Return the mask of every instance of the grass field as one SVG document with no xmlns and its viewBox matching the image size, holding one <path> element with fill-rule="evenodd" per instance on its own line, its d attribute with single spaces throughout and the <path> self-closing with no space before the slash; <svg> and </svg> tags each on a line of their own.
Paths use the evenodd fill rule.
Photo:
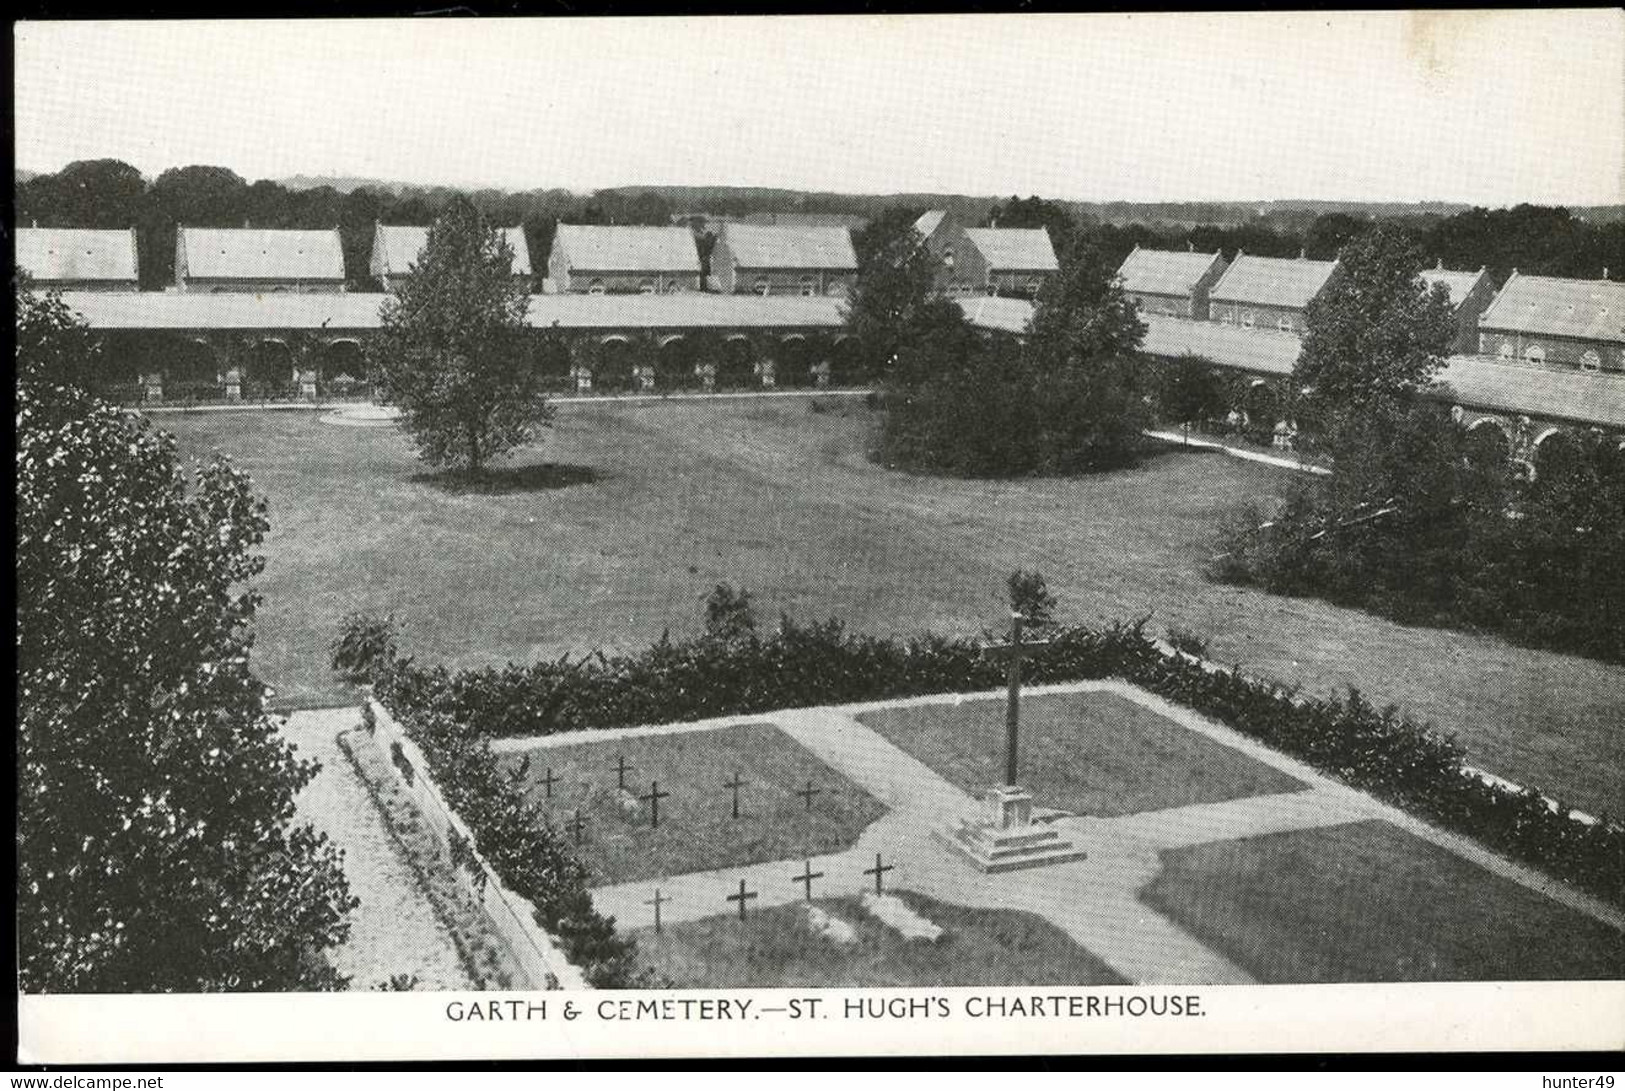
<svg viewBox="0 0 1625 1091">
<path fill-rule="evenodd" d="M 1214 454 L 1169 453 L 1136 470 L 1078 479 L 969 482 L 915 477 L 878 468 L 864 457 L 875 420 L 858 399 L 830 399 L 815 413 L 806 399 L 564 406 L 544 445 L 514 462 L 556 468 L 516 473 L 495 492 L 460 493 L 423 478 L 410 448 L 393 429 L 335 428 L 304 412 L 160 415 L 188 455 L 221 448 L 249 471 L 272 505 L 256 663 L 282 699 L 307 705 L 349 696 L 326 670 L 326 645 L 346 610 L 393 612 L 405 623 L 405 648 L 426 663 L 489 664 L 606 647 L 641 648 L 669 627 L 677 635 L 697 630 L 706 593 L 720 580 L 752 589 L 766 622 L 782 610 L 804 617 L 838 614 L 859 630 L 975 633 L 1003 617 L 1003 578 L 1017 566 L 1045 573 L 1065 620 L 1102 621 L 1154 612 L 1153 630 L 1175 625 L 1209 636 L 1213 656 L 1317 693 L 1351 684 L 1461 735 L 1478 765 L 1564 796 L 1585 810 L 1625 811 L 1625 668 L 1508 645 L 1491 637 L 1412 628 L 1313 600 L 1293 600 L 1210 583 L 1200 575 L 1217 522 L 1236 504 L 1281 493 L 1292 474 Z"/>
<path fill-rule="evenodd" d="M 1029 696 L 1021 704 L 1020 780 L 1046 807 L 1105 817 L 1303 789 L 1304 785 L 1289 776 L 1110 692 Z M 957 704 L 889 708 L 861 714 L 859 720 L 957 786 L 973 794 L 1003 780 L 1004 701 L 980 700 Z"/>
<path fill-rule="evenodd" d="M 723 729 L 645 736 L 528 751 L 528 796 L 548 808 L 555 825 L 565 826 L 579 809 L 586 823 L 578 855 L 589 868 L 593 885 L 641 880 L 736 865 L 814 856 L 851 847 L 863 829 L 886 811 L 880 803 L 770 724 L 747 724 Z M 670 796 L 659 801 L 659 827 L 652 827 L 649 804 L 635 799 L 648 794 L 654 781 Z M 732 817 L 732 791 L 724 785 L 737 774 L 741 781 L 739 818 Z M 618 758 L 632 767 L 625 775 L 627 796 L 618 791 Z M 549 800 L 542 782 L 550 769 L 556 780 Z M 526 756 L 509 754 L 502 759 L 511 768 L 521 765 Z M 810 786 L 818 791 L 808 799 L 796 794 Z"/>
<path fill-rule="evenodd" d="M 881 987 L 1005 985 L 1111 985 L 1128 983 L 1051 923 L 1029 913 L 949 905 L 906 890 L 899 895 L 916 912 L 945 930 L 939 940 L 908 940 L 867 913 L 856 897 L 815 900 L 815 906 L 854 927 L 858 937 L 851 946 L 840 946 L 811 931 L 803 903 L 790 903 L 751 913 L 744 922 L 731 914 L 666 926 L 659 935 L 650 927 L 634 932 L 641 961 L 678 987 Z"/>
<path fill-rule="evenodd" d="M 1163 853 L 1164 870 L 1141 894 L 1142 899 L 1264 983 L 1280 983 L 1613 979 L 1625 977 L 1625 935 L 1384 822 L 1372 821 L 1197 846 Z"/>
</svg>

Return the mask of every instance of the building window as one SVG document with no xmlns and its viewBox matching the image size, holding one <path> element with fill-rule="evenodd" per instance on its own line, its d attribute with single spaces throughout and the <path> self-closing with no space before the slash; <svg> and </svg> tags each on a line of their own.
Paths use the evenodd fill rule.
<svg viewBox="0 0 1625 1091">
<path fill-rule="evenodd" d="M 1252 311 L 1246 310 L 1241 313 L 1241 327 L 1248 329 L 1252 329 L 1255 325 L 1255 316 Z"/>
<path fill-rule="evenodd" d="M 765 280 L 760 280 L 755 283 L 754 288 L 755 294 L 766 297 L 770 294 L 771 287 L 769 282 Z"/>
<path fill-rule="evenodd" d="M 1510 360 L 1514 358 L 1515 354 L 1515 347 L 1513 342 L 1509 339 L 1502 339 L 1498 352 L 1500 358 L 1506 360 Z"/>
<path fill-rule="evenodd" d="M 656 286 L 654 282 L 649 280 L 640 281 L 639 290 L 639 294 L 655 294 L 656 290 Z"/>
<path fill-rule="evenodd" d="M 605 285 L 603 281 L 599 279 L 595 279 L 590 282 L 588 289 L 588 294 L 603 295 L 605 292 Z"/>
<path fill-rule="evenodd" d="M 801 282 L 801 292 L 803 296 L 811 297 L 817 295 L 817 287 L 815 279 L 811 277 L 804 277 Z"/>
<path fill-rule="evenodd" d="M 1293 331 L 1293 323 L 1289 316 L 1283 315 L 1278 320 L 1278 329 L 1282 332 L 1289 333 Z"/>
<path fill-rule="evenodd" d="M 827 284 L 826 291 L 826 295 L 835 296 L 841 294 L 845 289 L 845 285 L 840 280 L 833 280 Z"/>
<path fill-rule="evenodd" d="M 1535 364 L 1540 364 L 1544 363 L 1546 355 L 1543 347 L 1537 344 L 1531 344 L 1525 348 L 1524 358 L 1528 363 Z"/>
<path fill-rule="evenodd" d="M 1228 308 L 1223 308 L 1218 313 L 1218 317 L 1221 324 L 1230 325 L 1234 324 L 1234 313 L 1232 309 Z"/>
<path fill-rule="evenodd" d="M 679 282 L 675 280 L 667 283 L 665 290 L 666 294 L 676 294 L 681 290 L 682 286 Z"/>
<path fill-rule="evenodd" d="M 1589 372 L 1599 371 L 1601 366 L 1601 358 L 1599 353 L 1594 350 L 1588 350 L 1581 355 L 1580 364 L 1581 370 Z"/>
</svg>

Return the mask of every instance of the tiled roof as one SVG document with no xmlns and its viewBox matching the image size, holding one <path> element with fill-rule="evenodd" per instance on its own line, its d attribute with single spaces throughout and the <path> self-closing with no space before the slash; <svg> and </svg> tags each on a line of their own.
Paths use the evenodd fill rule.
<svg viewBox="0 0 1625 1091">
<path fill-rule="evenodd" d="M 1562 336 L 1625 343 L 1625 282 L 1525 276 L 1514 273 L 1480 319 L 1480 329 L 1514 331 L 1529 334 Z"/>
<path fill-rule="evenodd" d="M 1535 416 L 1612 427 L 1625 427 L 1625 377 L 1612 374 L 1538 368 L 1472 356 L 1451 356 L 1436 379 L 1451 388 L 1443 399 L 1484 411 Z M 1142 347 L 1146 353 L 1170 357 L 1192 354 L 1220 365 L 1266 374 L 1285 375 L 1291 373 L 1302 343 L 1297 336 L 1272 330 L 1249 330 L 1213 323 L 1155 316 L 1141 316 L 1147 330 Z"/>
<path fill-rule="evenodd" d="M 427 242 L 428 227 L 379 224 L 376 230 L 373 246 L 372 269 L 375 275 L 404 275 L 419 258 Z M 531 276 L 532 268 L 524 232 L 521 227 L 503 228 L 504 236 L 514 254 L 513 273 L 520 276 Z"/>
<path fill-rule="evenodd" d="M 1173 251 L 1138 248 L 1125 259 L 1118 272 L 1125 291 L 1185 296 L 1190 295 L 1198 282 L 1222 259 L 1220 253 L 1208 254 L 1184 251 Z"/>
<path fill-rule="evenodd" d="M 1242 254 L 1231 264 L 1212 289 L 1209 297 L 1214 301 L 1297 308 L 1304 308 L 1323 287 L 1336 268 L 1334 261 L 1256 257 Z"/>
<path fill-rule="evenodd" d="M 947 214 L 945 210 L 931 210 L 924 213 L 915 221 L 914 230 L 923 238 L 928 238 L 941 225 Z"/>
<path fill-rule="evenodd" d="M 125 281 L 133 287 L 138 275 L 134 235 L 128 230 L 59 229 L 52 228 L 18 228 L 16 234 L 16 263 L 36 280 L 46 284 L 58 281 Z"/>
<path fill-rule="evenodd" d="M 179 245 L 183 248 L 185 275 L 191 279 L 286 279 L 342 281 L 346 275 L 338 230 L 223 229 L 182 227 L 179 234 Z"/>
<path fill-rule="evenodd" d="M 1468 295 L 1487 275 L 1486 271 L 1470 272 L 1439 269 L 1424 269 L 1420 275 L 1431 291 L 1434 285 L 1442 284 L 1447 288 L 1452 306 L 1459 307 Z"/>
<path fill-rule="evenodd" d="M 360 331 L 378 328 L 380 307 L 393 296 L 383 293 L 290 293 L 65 292 L 62 299 L 96 329 L 230 329 L 261 330 L 326 328 L 330 331 Z M 535 328 L 602 329 L 627 328 L 832 328 L 842 326 L 841 300 L 829 297 L 717 295 L 690 292 L 664 295 L 602 295 L 568 294 L 530 296 L 528 323 Z"/>
<path fill-rule="evenodd" d="M 552 246 L 566 255 L 570 269 L 583 272 L 666 272 L 699 273 L 698 254 L 692 233 L 683 227 L 582 225 L 559 224 Z"/>
<path fill-rule="evenodd" d="M 1015 229 L 984 228 L 964 230 L 965 237 L 982 255 L 990 269 L 1022 271 L 1056 271 L 1058 265 L 1047 231 L 1033 228 Z"/>
<path fill-rule="evenodd" d="M 849 231 L 843 227 L 792 227 L 731 223 L 724 225 L 719 237 L 719 246 L 725 243 L 738 266 L 749 269 L 824 269 L 855 272 L 857 265 Z"/>
</svg>

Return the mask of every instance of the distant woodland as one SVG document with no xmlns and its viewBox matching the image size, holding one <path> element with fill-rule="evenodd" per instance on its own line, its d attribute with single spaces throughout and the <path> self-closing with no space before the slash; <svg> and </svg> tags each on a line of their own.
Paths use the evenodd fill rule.
<svg viewBox="0 0 1625 1091">
<path fill-rule="evenodd" d="M 339 229 L 353 288 L 370 289 L 367 270 L 374 223 L 427 225 L 451 196 L 464 191 L 492 222 L 524 227 L 534 267 L 541 274 L 557 223 L 653 224 L 686 223 L 693 227 L 703 260 L 708 257 L 716 220 L 768 214 L 872 216 L 887 208 L 947 209 L 965 225 L 1046 226 L 1060 250 L 1087 243 L 1115 264 L 1136 246 L 1279 256 L 1333 257 L 1347 241 L 1383 219 L 1403 222 L 1431 258 L 1455 269 L 1487 268 L 1499 283 L 1515 268 L 1527 274 L 1625 279 L 1625 212 L 1618 205 L 1580 210 L 1529 205 L 1496 210 L 1439 203 L 1400 204 L 1309 201 L 1150 203 L 1095 203 L 921 193 L 855 195 L 750 187 L 637 186 L 602 189 L 586 195 L 562 189 L 468 191 L 353 178 L 296 178 L 249 182 L 227 168 L 200 164 L 172 168 L 149 180 L 128 163 L 105 159 L 73 162 L 55 173 L 16 172 L 16 222 L 45 227 L 135 228 L 139 234 L 142 287 L 155 290 L 173 282 L 175 226 Z"/>
</svg>

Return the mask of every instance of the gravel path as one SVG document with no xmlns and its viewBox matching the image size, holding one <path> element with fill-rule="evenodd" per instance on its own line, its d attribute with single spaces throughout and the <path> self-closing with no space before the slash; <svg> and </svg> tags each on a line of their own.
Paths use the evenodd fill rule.
<svg viewBox="0 0 1625 1091">
<path fill-rule="evenodd" d="M 352 976 L 352 990 L 366 990 L 396 974 L 415 974 L 419 989 L 465 989 L 473 987 L 455 950 L 372 799 L 336 742 L 338 734 L 360 722 L 355 708 L 345 708 L 292 713 L 281 729 L 302 758 L 316 757 L 323 769 L 297 798 L 297 820 L 310 822 L 344 850 L 344 866 L 353 894 L 362 902 L 353 914 L 349 941 L 333 955 L 338 971 Z"/>
</svg>

